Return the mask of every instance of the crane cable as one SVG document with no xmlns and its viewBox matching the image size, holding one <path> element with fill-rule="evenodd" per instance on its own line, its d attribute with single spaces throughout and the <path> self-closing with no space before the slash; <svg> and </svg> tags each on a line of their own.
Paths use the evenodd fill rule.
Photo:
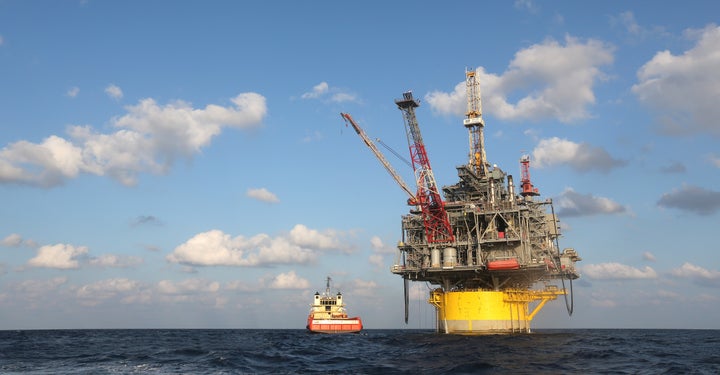
<svg viewBox="0 0 720 375">
<path fill-rule="evenodd" d="M 564 296 L 566 307 L 569 316 L 572 316 L 574 308 L 574 298 L 572 282 L 572 278 L 568 278 L 569 282 L 570 290 L 570 301 L 568 304 L 568 293 L 566 292 Z M 560 253 L 559 240 L 559 235 L 556 233 L 559 233 L 557 222 L 552 201 L 550 205 L 553 218 L 553 222 L 556 235 L 555 240 L 558 258 L 562 255 Z M 561 268 L 559 268 L 561 272 L 560 277 L 564 291 L 566 291 L 565 282 L 565 278 Z"/>
<path fill-rule="evenodd" d="M 376 141 L 379 143 L 398 158 L 410 167 L 412 168 L 412 166 L 411 162 L 406 159 L 400 154 L 382 141 L 380 138 L 376 138 Z"/>
</svg>

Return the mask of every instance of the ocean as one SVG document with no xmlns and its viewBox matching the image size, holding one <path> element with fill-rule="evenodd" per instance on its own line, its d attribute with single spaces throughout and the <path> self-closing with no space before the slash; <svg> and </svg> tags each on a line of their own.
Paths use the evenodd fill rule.
<svg viewBox="0 0 720 375">
<path fill-rule="evenodd" d="M 465 336 L 439 334 L 429 330 L 366 330 L 359 334 L 332 335 L 312 334 L 300 329 L 256 330 L 155 329 L 119 330 L 36 330 L 0 331 L 0 374 L 344 374 L 720 374 L 720 330 L 634 330 L 630 329 L 538 330 L 529 334 Z"/>
</svg>

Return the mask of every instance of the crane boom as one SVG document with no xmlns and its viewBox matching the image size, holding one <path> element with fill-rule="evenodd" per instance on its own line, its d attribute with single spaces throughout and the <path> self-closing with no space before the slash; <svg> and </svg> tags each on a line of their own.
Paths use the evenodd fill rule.
<svg viewBox="0 0 720 375">
<path fill-rule="evenodd" d="M 442 198 L 438 190 L 415 114 L 414 108 L 419 107 L 419 102 L 413 98 L 412 92 L 403 92 L 403 98 L 394 101 L 403 114 L 412 163 L 415 173 L 417 188 L 416 199 L 420 205 L 428 243 L 441 243 L 454 242 L 454 236 Z"/>
<path fill-rule="evenodd" d="M 414 205 L 416 200 L 415 196 L 409 187 L 405 182 L 393 168 L 380 151 L 365 133 L 363 129 L 359 126 L 349 114 L 345 113 L 341 113 L 341 117 L 346 121 L 346 125 L 349 122 L 358 135 L 362 138 L 367 147 L 372 151 L 387 171 L 395 180 L 400 186 L 409 196 L 408 203 Z"/>
</svg>

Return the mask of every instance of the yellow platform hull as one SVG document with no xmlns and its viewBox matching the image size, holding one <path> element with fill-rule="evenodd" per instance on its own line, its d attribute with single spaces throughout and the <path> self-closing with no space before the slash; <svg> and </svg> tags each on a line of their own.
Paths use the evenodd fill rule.
<svg viewBox="0 0 720 375">
<path fill-rule="evenodd" d="M 498 334 L 530 332 L 532 319 L 540 311 L 547 301 L 556 299 L 558 295 L 562 295 L 566 292 L 555 289 L 538 290 L 470 291 L 444 291 L 440 288 L 430 292 L 429 303 L 436 307 L 438 332 L 453 334 Z M 530 311 L 530 305 L 535 302 L 534 306 Z"/>
</svg>

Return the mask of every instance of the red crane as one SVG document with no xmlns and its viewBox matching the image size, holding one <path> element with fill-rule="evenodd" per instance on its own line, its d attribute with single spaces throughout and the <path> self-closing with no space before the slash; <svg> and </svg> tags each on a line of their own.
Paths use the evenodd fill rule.
<svg viewBox="0 0 720 375">
<path fill-rule="evenodd" d="M 538 188 L 535 188 L 531 182 L 530 177 L 529 169 L 530 159 L 529 155 L 523 155 L 520 160 L 521 166 L 521 196 L 537 196 L 540 194 Z"/>
<path fill-rule="evenodd" d="M 404 191 L 409 195 L 408 204 L 412 205 L 416 205 L 416 200 L 413 193 L 405 182 L 393 168 L 383 155 L 369 138 L 361 127 L 353 119 L 350 114 L 345 113 L 341 113 L 341 117 L 346 121 L 346 127 L 348 122 L 360 137 L 361 137 L 366 145 L 374 154 L 388 172 Z"/>
<path fill-rule="evenodd" d="M 416 200 L 421 209 L 428 243 L 443 243 L 454 242 L 454 236 L 442 198 L 438 190 L 426 151 L 415 114 L 415 108 L 419 106 L 419 102 L 413 98 L 412 92 L 404 92 L 402 98 L 394 101 L 403 114 L 412 163 L 415 174 L 417 186 Z"/>
</svg>

